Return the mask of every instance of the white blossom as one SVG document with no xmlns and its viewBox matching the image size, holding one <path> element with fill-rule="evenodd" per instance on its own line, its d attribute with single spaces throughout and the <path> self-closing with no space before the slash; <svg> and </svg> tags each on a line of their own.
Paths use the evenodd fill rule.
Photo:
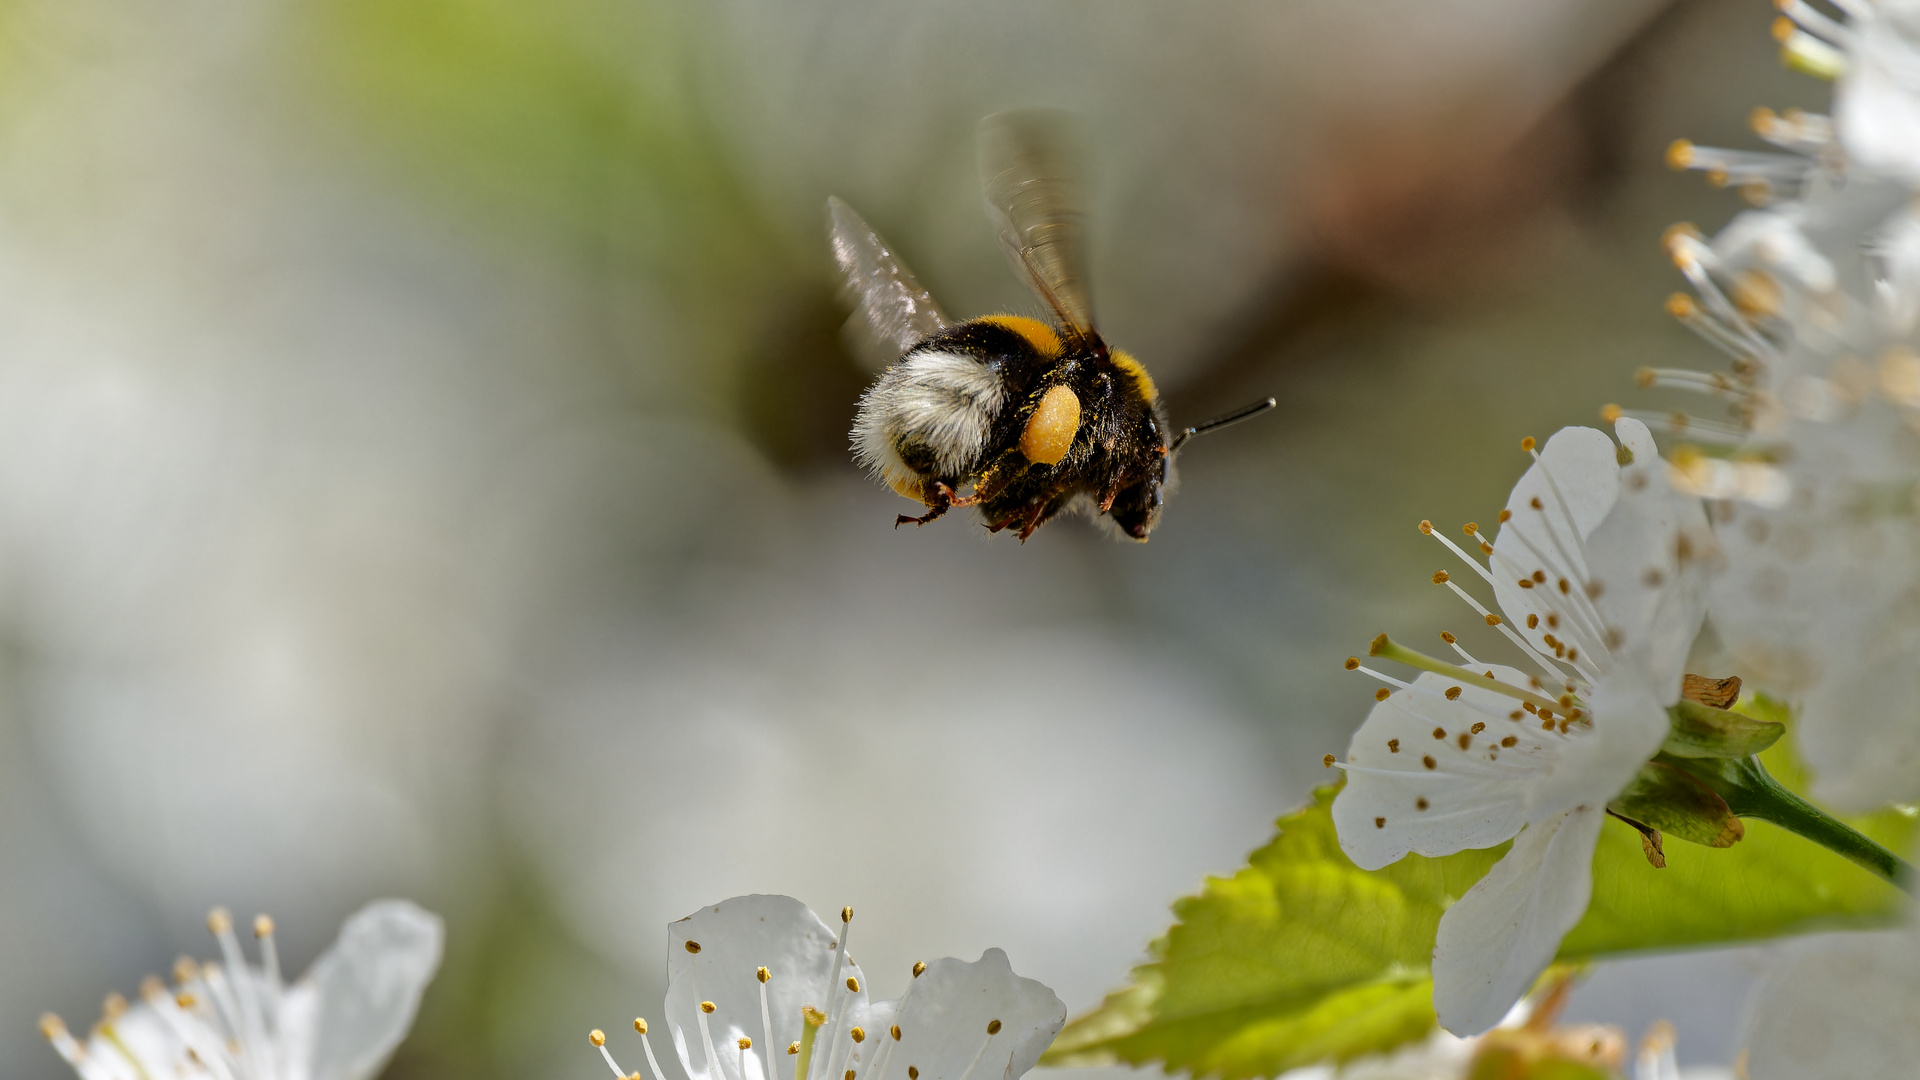
<svg viewBox="0 0 1920 1080">
<path fill-rule="evenodd" d="M 669 926 L 669 983 L 664 1010 L 676 1053 L 689 1080 L 1015 1080 L 1033 1067 L 1065 1022 L 1065 1005 L 1044 984 L 1014 975 L 1003 951 L 991 948 L 975 963 L 949 958 L 914 965 L 904 994 L 898 999 L 871 1001 L 865 975 L 847 951 L 853 909 L 843 909 L 838 935 L 799 901 L 786 896 L 750 895 L 707 907 Z M 654 1080 L 664 1080 L 643 1019 L 635 1021 Z M 628 1080 L 597 1030 L 592 1036 L 617 1078 Z"/>
<path fill-rule="evenodd" d="M 1815 936 L 1786 943 L 1749 1002 L 1743 1039 L 1749 1080 L 1873 1080 L 1912 1075 L 1920 1058 L 1920 1027 L 1913 1020 L 1920 1012 L 1920 928 L 1909 915 L 1906 925 L 1893 930 Z"/>
<path fill-rule="evenodd" d="M 406 901 L 386 900 L 368 905 L 346 921 L 336 942 L 301 978 L 288 985 L 281 976 L 271 920 L 262 915 L 253 924 L 261 955 L 258 965 L 246 960 L 227 912 L 216 908 L 208 923 L 220 944 L 223 962 L 201 964 L 184 958 L 175 965 L 176 986 L 169 989 L 155 976 L 144 981 L 136 1004 L 110 995 L 103 1017 L 83 1043 L 52 1013 L 41 1018 L 41 1031 L 84 1080 L 366 1080 L 377 1073 L 411 1026 L 420 997 L 440 962 L 443 932 L 439 918 Z"/>
<path fill-rule="evenodd" d="M 1332 807 L 1341 846 L 1358 866 L 1374 870 L 1410 853 L 1439 856 L 1514 840 L 1512 849 L 1442 916 L 1434 953 L 1435 1004 L 1442 1026 L 1461 1036 L 1491 1029 L 1532 985 L 1585 910 L 1591 891 L 1591 861 L 1607 804 L 1658 749 L 1669 730 L 1665 707 L 1678 698 L 1685 654 L 1704 617 L 1703 573 L 1711 547 L 1699 501 L 1671 490 L 1650 434 L 1642 423 L 1624 418 L 1615 426 L 1631 464 L 1623 467 L 1614 443 L 1592 428 L 1568 428 L 1554 435 L 1512 492 L 1495 542 L 1478 541 L 1489 562 L 1483 566 L 1443 538 L 1493 588 L 1502 613 L 1492 613 L 1444 573 L 1435 575 L 1508 640 L 1538 673 L 1482 662 L 1446 634 L 1464 665 L 1428 663 L 1376 647 L 1375 653 L 1430 667 L 1409 684 L 1364 667 L 1392 687 L 1355 735 L 1344 763 L 1348 781 Z"/>
<path fill-rule="evenodd" d="M 1725 568 L 1712 585 L 1710 614 L 1740 673 L 1799 706 L 1795 745 L 1813 772 L 1812 795 L 1845 811 L 1920 798 L 1920 470 L 1920 355 L 1920 217 L 1914 202 L 1920 167 L 1920 3 L 1898 2 L 1840 4 L 1847 21 L 1830 20 L 1802 2 L 1782 6 L 1796 29 L 1783 35 L 1790 56 L 1803 60 L 1827 49 L 1832 63 L 1800 63 L 1809 70 L 1840 75 L 1832 121 L 1810 113 L 1757 111 L 1754 129 L 1785 153 L 1718 150 L 1676 144 L 1673 163 L 1706 170 L 1741 187 L 1764 207 L 1743 213 L 1710 240 L 1682 227 L 1669 234 L 1669 248 L 1695 295 L 1674 297 L 1669 309 L 1733 360 L 1727 373 L 1647 370 L 1643 382 L 1704 392 L 1730 406 L 1730 423 L 1680 421 L 1675 431 L 1712 447 L 1675 453 L 1675 484 L 1711 500 Z"/>
</svg>

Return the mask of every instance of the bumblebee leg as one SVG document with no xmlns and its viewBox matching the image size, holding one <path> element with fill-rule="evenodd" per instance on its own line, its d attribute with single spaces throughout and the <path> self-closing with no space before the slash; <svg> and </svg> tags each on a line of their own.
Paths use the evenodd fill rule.
<svg viewBox="0 0 1920 1080">
<path fill-rule="evenodd" d="M 918 527 L 939 518 L 955 505 L 968 505 L 969 503 L 956 501 L 954 489 L 944 481 L 936 480 L 931 482 L 932 496 L 927 513 L 921 516 L 897 515 L 895 526 L 896 530 L 903 524 L 912 523 Z"/>
<path fill-rule="evenodd" d="M 1024 544 L 1034 531 L 1050 517 L 1055 506 L 1053 501 L 1042 501 L 1035 504 L 1026 519 L 1018 535 L 1019 540 Z"/>
</svg>

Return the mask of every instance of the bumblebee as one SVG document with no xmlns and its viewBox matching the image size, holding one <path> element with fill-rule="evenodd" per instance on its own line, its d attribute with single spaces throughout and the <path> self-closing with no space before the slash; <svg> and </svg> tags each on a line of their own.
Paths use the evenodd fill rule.
<svg viewBox="0 0 1920 1080">
<path fill-rule="evenodd" d="M 1150 374 L 1135 358 L 1107 344 L 1096 331 L 1085 283 L 1080 218 L 1059 119 L 1048 113 L 1020 112 L 990 116 L 980 126 L 981 173 L 989 218 L 1011 263 L 1054 317 L 1052 322 L 1007 313 L 953 323 L 870 225 L 838 198 L 829 198 L 830 242 L 857 308 L 848 328 L 887 366 L 861 399 L 851 434 L 855 459 L 896 492 L 927 507 L 920 516 L 899 515 L 895 524 L 925 525 L 957 507 L 975 507 L 991 531 L 1014 530 L 1022 541 L 1061 511 L 1083 511 L 1134 540 L 1145 542 L 1159 520 L 1173 453 L 1186 438 L 1273 407 L 1272 399 L 1175 434 Z"/>
</svg>

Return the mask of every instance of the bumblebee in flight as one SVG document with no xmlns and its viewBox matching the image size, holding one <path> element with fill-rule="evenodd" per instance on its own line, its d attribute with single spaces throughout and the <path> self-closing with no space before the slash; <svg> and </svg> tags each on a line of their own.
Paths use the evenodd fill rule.
<svg viewBox="0 0 1920 1080">
<path fill-rule="evenodd" d="M 872 228 L 843 201 L 829 198 L 831 245 L 857 306 L 850 327 L 888 365 L 862 397 L 851 434 L 856 459 L 895 491 L 927 507 L 920 516 L 899 515 L 895 524 L 926 524 L 956 507 L 976 507 L 991 531 L 1015 530 L 1022 541 L 1062 510 L 1081 510 L 1144 543 L 1159 520 L 1172 454 L 1187 438 L 1272 408 L 1273 398 L 1174 434 L 1152 378 L 1135 358 L 1107 344 L 1096 331 L 1086 288 L 1079 212 L 1058 119 L 1046 113 L 1018 112 L 990 116 L 980 126 L 981 169 L 989 217 L 1012 264 L 1053 316 L 1052 323 L 1020 315 L 995 315 L 953 323 Z"/>
</svg>

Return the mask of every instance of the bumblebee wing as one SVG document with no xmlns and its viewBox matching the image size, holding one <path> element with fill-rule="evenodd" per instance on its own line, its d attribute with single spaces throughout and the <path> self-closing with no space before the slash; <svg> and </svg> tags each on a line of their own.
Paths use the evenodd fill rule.
<svg viewBox="0 0 1920 1080">
<path fill-rule="evenodd" d="M 1076 175 L 1064 114 L 1035 110 L 1022 110 L 991 115 L 981 122 L 979 132 L 980 165 L 987 210 L 1001 244 L 1018 271 L 1055 313 L 1072 337 L 1091 337 L 1094 319 L 1087 289 Z"/>
<path fill-rule="evenodd" d="M 951 324 L 945 314 L 873 228 L 844 201 L 829 197 L 830 241 L 836 261 L 844 274 L 855 310 L 847 325 L 857 356 L 873 370 L 884 369 L 921 341 Z"/>
</svg>

